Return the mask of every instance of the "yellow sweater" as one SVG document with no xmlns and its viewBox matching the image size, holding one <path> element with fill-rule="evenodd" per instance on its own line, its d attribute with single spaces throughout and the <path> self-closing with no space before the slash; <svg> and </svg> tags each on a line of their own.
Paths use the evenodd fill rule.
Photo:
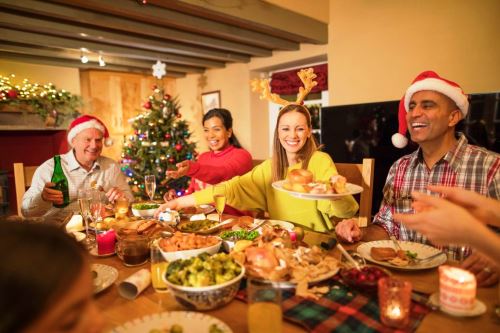
<svg viewBox="0 0 500 333">
<path fill-rule="evenodd" d="M 352 196 L 347 196 L 335 201 L 325 200 L 306 200 L 293 197 L 286 193 L 272 188 L 271 160 L 266 160 L 244 175 L 235 177 L 220 184 L 224 184 L 227 204 L 241 210 L 260 210 L 267 211 L 272 219 L 286 220 L 305 226 L 316 231 L 327 231 L 334 227 L 329 218 L 333 216 L 341 218 L 351 218 L 357 211 L 359 206 Z M 314 153 L 310 160 L 308 170 L 312 172 L 316 181 L 328 181 L 331 176 L 338 173 L 332 160 L 328 154 L 319 151 Z M 194 193 L 195 200 L 197 205 L 213 202 L 212 187 Z M 291 166 L 288 170 L 301 168 L 301 163 Z"/>
</svg>

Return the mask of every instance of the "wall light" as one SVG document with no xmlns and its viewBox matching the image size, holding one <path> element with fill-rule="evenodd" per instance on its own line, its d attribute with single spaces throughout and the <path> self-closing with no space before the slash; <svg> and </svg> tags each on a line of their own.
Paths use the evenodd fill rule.
<svg viewBox="0 0 500 333">
<path fill-rule="evenodd" d="M 81 55 L 81 62 L 85 64 L 88 63 L 89 59 L 88 58 L 83 52 L 82 50 Z"/>
</svg>

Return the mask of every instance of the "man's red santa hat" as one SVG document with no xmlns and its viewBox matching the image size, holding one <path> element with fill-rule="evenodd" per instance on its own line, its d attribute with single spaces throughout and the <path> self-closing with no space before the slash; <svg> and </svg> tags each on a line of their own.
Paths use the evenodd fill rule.
<svg viewBox="0 0 500 333">
<path fill-rule="evenodd" d="M 424 71 L 416 77 L 400 101 L 399 105 L 398 116 L 399 125 L 398 132 L 392 136 L 392 144 L 398 148 L 403 148 L 407 145 L 408 141 L 406 137 L 407 127 L 406 118 L 406 114 L 408 111 L 410 101 L 413 95 L 417 92 L 427 90 L 439 92 L 454 101 L 462 113 L 464 118 L 467 114 L 469 106 L 468 97 L 457 83 L 443 78 L 433 71 Z"/>
<path fill-rule="evenodd" d="M 72 140 L 82 131 L 87 129 L 94 128 L 98 130 L 103 133 L 104 143 L 105 146 L 110 146 L 113 144 L 113 140 L 109 137 L 109 133 L 106 127 L 103 122 L 96 117 L 89 115 L 83 115 L 73 120 L 69 127 L 67 135 L 67 139 L 71 147 L 72 145 Z"/>
</svg>

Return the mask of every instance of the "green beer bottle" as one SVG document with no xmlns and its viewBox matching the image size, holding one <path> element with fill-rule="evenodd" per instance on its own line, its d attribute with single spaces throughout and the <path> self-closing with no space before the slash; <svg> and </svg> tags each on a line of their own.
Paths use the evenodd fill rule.
<svg viewBox="0 0 500 333">
<path fill-rule="evenodd" d="M 68 181 L 64 173 L 61 165 L 60 156 L 56 155 L 54 158 L 54 172 L 50 181 L 56 185 L 51 188 L 61 191 L 63 194 L 63 204 L 54 204 L 54 207 L 61 208 L 66 207 L 69 203 L 69 190 Z"/>
</svg>

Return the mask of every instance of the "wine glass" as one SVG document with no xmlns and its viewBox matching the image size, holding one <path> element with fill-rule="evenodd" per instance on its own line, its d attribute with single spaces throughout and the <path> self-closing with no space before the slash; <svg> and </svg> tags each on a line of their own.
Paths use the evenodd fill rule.
<svg viewBox="0 0 500 333">
<path fill-rule="evenodd" d="M 222 214 L 224 210 L 226 201 L 225 188 L 226 187 L 222 184 L 218 184 L 213 186 L 213 197 L 215 205 L 216 210 L 219 216 L 219 223 L 221 223 L 222 218 Z"/>
<path fill-rule="evenodd" d="M 147 175 L 144 177 L 145 185 L 145 189 L 146 193 L 149 197 L 151 201 L 153 201 L 155 193 L 156 187 L 156 183 L 155 176 L 153 175 Z"/>
<path fill-rule="evenodd" d="M 77 192 L 77 198 L 83 223 L 84 223 L 85 227 L 86 239 L 85 237 L 84 245 L 88 248 L 92 245 L 92 241 L 89 237 L 88 221 L 90 213 L 90 207 L 91 195 L 90 190 L 79 189 Z"/>
<path fill-rule="evenodd" d="M 97 222 L 98 222 L 102 220 L 102 213 L 104 209 L 105 203 L 105 197 L 104 193 L 98 190 L 92 190 L 91 192 L 90 207 L 90 215 L 95 227 L 97 227 Z"/>
</svg>

